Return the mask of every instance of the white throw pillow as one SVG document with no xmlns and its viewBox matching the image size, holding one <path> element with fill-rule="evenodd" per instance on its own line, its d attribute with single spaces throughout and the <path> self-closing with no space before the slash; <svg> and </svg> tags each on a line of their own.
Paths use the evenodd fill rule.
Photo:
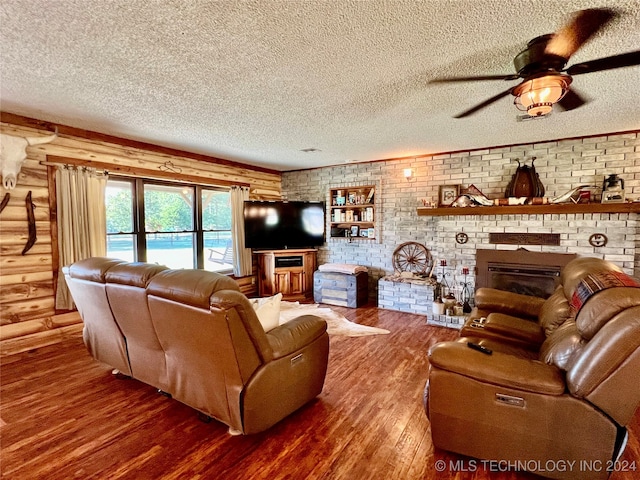
<svg viewBox="0 0 640 480">
<path fill-rule="evenodd" d="M 280 311 L 280 306 L 282 298 L 282 293 L 279 293 L 271 297 L 252 299 L 251 303 L 265 332 L 268 332 L 279 325 Z"/>
</svg>

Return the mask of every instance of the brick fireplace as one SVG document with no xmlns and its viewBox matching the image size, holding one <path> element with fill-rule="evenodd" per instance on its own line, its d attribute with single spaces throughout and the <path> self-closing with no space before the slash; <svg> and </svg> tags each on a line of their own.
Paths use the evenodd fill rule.
<svg viewBox="0 0 640 480">
<path fill-rule="evenodd" d="M 441 259 L 445 259 L 457 278 L 461 267 L 466 266 L 478 272 L 477 255 L 481 250 L 503 251 L 502 255 L 510 255 L 509 252 L 524 248 L 533 254 L 537 253 L 552 254 L 567 254 L 602 258 L 621 266 L 629 275 L 634 275 L 636 262 L 640 255 L 636 213 L 564 213 L 557 214 L 472 215 L 466 216 L 451 215 L 442 217 L 425 217 L 426 229 L 435 231 L 435 237 L 428 245 L 437 263 Z M 559 246 L 515 244 L 491 244 L 490 234 L 495 232 L 526 234 L 555 233 L 560 235 Z M 608 242 L 605 246 L 591 246 L 589 239 L 594 234 L 606 235 Z M 456 235 L 463 231 L 468 237 L 468 241 L 463 244 L 456 243 Z M 515 258 L 510 257 L 513 263 L 519 263 L 517 254 L 513 254 Z"/>
</svg>

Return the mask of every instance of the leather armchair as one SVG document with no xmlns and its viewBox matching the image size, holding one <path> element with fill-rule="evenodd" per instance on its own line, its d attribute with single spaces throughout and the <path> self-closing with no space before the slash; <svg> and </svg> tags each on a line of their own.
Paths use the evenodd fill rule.
<svg viewBox="0 0 640 480">
<path fill-rule="evenodd" d="M 84 323 L 83 336 L 86 346 L 93 357 L 167 393 L 177 400 L 229 426 L 230 433 L 252 434 L 265 430 L 314 398 L 322 391 L 327 368 L 329 343 L 325 320 L 311 315 L 301 316 L 268 332 L 264 331 L 251 304 L 231 278 L 203 270 L 171 270 L 161 266 L 102 258 L 90 258 L 64 268 L 63 272 Z"/>
<path fill-rule="evenodd" d="M 640 403 L 640 288 L 640 284 L 622 274 L 615 277 L 623 282 L 619 285 L 592 291 L 582 296 L 576 307 L 575 321 L 567 321 L 546 338 L 537 353 L 494 339 L 467 337 L 434 345 L 429 352 L 430 370 L 425 392 L 425 409 L 430 420 L 434 446 L 439 448 L 481 459 L 516 463 L 533 472 L 552 478 L 607 479 L 606 466 L 620 454 L 626 441 L 626 427 Z M 605 278 L 592 268 L 579 282 L 567 278 L 572 290 L 580 289 L 594 279 Z M 468 342 L 481 344 L 493 350 L 490 355 L 469 347 Z M 549 469 L 548 465 L 571 466 L 566 469 Z M 603 468 L 588 468 L 584 466 L 599 465 Z"/>
<path fill-rule="evenodd" d="M 496 340 L 532 350 L 537 352 L 547 337 L 566 321 L 573 318 L 575 312 L 571 309 L 570 302 L 576 287 L 583 278 L 591 273 L 607 271 L 622 272 L 620 268 L 614 264 L 597 258 L 579 257 L 568 263 L 563 269 L 560 276 L 560 283 L 552 295 L 546 299 L 488 288 L 479 288 L 475 294 L 476 306 L 461 329 L 461 336 L 473 336 Z"/>
</svg>

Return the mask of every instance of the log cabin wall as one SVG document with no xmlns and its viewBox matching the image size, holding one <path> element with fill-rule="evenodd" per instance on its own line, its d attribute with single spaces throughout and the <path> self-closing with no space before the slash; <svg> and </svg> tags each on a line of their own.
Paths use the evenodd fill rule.
<svg viewBox="0 0 640 480">
<path fill-rule="evenodd" d="M 0 131 L 4 134 L 19 136 L 50 135 L 57 126 L 59 137 L 50 143 L 27 148 L 27 157 L 19 174 L 16 188 L 8 192 L 0 184 L 0 200 L 10 193 L 9 202 L 0 215 L 0 355 L 8 355 L 55 343 L 82 330 L 81 321 L 77 312 L 56 312 L 54 303 L 57 272 L 57 230 L 55 216 L 55 168 L 41 163 L 67 159 L 69 163 L 82 164 L 108 170 L 113 173 L 154 178 L 166 178 L 165 167 L 169 161 L 180 173 L 171 172 L 171 178 L 177 181 L 225 186 L 240 184 L 249 186 L 253 199 L 281 199 L 281 176 L 279 172 L 200 155 L 149 145 L 18 116 L 3 112 L 0 119 Z M 32 191 L 36 226 L 37 241 L 25 255 L 21 254 L 28 237 L 28 228 L 25 198 Z M 248 296 L 257 294 L 256 281 L 254 276 L 236 279 L 241 289 Z"/>
</svg>

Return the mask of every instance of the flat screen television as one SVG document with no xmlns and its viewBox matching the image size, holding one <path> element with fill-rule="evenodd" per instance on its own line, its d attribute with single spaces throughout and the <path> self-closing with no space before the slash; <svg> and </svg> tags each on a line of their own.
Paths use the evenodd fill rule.
<svg viewBox="0 0 640 480">
<path fill-rule="evenodd" d="M 283 201 L 244 201 L 245 247 L 259 249 L 274 249 L 306 248 L 321 246 L 325 239 L 325 202 Z"/>
</svg>

